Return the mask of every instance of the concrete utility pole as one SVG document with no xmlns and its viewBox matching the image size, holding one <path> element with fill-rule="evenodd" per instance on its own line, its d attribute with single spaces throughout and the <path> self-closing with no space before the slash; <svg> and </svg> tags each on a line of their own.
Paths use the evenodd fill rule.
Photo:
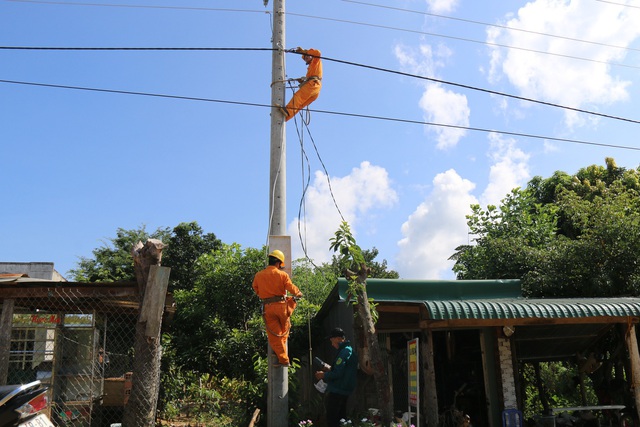
<svg viewBox="0 0 640 427">
<path fill-rule="evenodd" d="M 291 255 L 290 239 L 286 237 L 286 137 L 284 116 L 276 109 L 272 108 L 271 113 L 270 175 L 269 188 L 269 219 L 270 223 L 269 234 L 269 250 L 281 249 L 287 258 L 286 264 L 290 275 Z M 286 427 L 288 423 L 288 369 L 284 367 L 275 367 L 278 359 L 268 345 L 268 392 L 267 427 Z M 273 0 L 272 69 L 272 105 L 284 105 L 285 99 L 285 63 L 284 59 L 285 39 L 285 0 Z"/>
<path fill-rule="evenodd" d="M 269 209 L 270 219 L 270 235 L 285 235 L 286 231 L 286 144 L 285 123 L 283 115 L 276 109 L 272 108 L 271 113 L 270 177 L 270 205 Z M 285 30 L 284 0 L 274 0 L 273 11 L 272 72 L 272 105 L 284 105 L 285 89 L 285 68 L 284 64 Z"/>
</svg>

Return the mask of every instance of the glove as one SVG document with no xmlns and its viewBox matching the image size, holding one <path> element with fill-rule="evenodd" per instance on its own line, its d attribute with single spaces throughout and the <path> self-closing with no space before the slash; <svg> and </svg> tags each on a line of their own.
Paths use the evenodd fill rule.
<svg viewBox="0 0 640 427">
<path fill-rule="evenodd" d="M 298 53 L 301 53 L 304 54 L 308 52 L 304 49 L 300 47 L 297 47 L 295 51 Z"/>
</svg>

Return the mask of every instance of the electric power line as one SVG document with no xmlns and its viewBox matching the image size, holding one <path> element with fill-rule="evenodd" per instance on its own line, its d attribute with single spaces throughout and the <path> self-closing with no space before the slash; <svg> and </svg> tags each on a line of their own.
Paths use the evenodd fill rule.
<svg viewBox="0 0 640 427">
<path fill-rule="evenodd" d="M 374 66 L 323 56 L 323 60 L 355 66 L 363 68 L 425 80 L 433 82 L 491 94 L 544 105 L 605 118 L 633 123 L 640 124 L 640 120 L 631 119 L 587 110 L 535 99 L 477 87 L 473 86 L 415 74 Z M 204 48 L 188 47 L 190 48 L 144 47 L 131 47 L 127 48 L 121 47 L 30 47 L 8 46 L 0 46 L 0 50 L 38 50 L 87 51 L 164 51 L 237 51 L 273 51 L 273 48 Z M 297 52 L 289 51 L 292 54 Z"/>
<path fill-rule="evenodd" d="M 474 24 L 510 30 L 511 31 L 522 32 L 555 38 L 600 46 L 640 52 L 640 49 L 625 46 L 621 46 L 587 40 L 547 33 L 531 30 L 503 25 L 487 23 L 480 21 L 455 17 L 408 9 L 400 8 L 354 0 L 343 0 L 341 1 L 351 3 L 399 11 L 406 12 L 445 19 Z M 606 2 L 609 3 L 621 5 L 623 4 L 611 2 Z"/>
<path fill-rule="evenodd" d="M 635 69 L 640 69 L 640 67 L 626 64 L 599 60 L 526 48 L 470 39 L 461 37 L 408 29 L 341 19 L 324 17 L 313 15 L 285 12 L 286 15 L 358 25 L 419 34 L 491 46 L 524 51 L 534 53 L 590 62 Z M 197 7 L 164 6 L 142 5 L 123 5 L 103 3 L 81 3 L 61 1 L 33 0 L 5 0 L 14 2 L 48 4 L 103 7 L 147 8 L 153 9 L 196 10 L 230 12 L 265 13 L 270 15 L 271 12 L 267 11 L 240 9 L 209 8 Z M 519 31 L 523 31 L 567 39 L 587 43 L 597 44 L 621 49 L 626 47 L 608 45 L 584 40 L 552 35 L 525 30 L 521 30 L 508 27 L 502 27 Z M 478 21 L 474 21 L 448 17 L 405 9 L 397 9 L 411 12 L 420 13 L 474 23 L 481 23 Z M 381 7 L 386 7 L 367 3 L 361 3 L 364 4 Z M 626 48 L 627 49 L 640 51 L 640 49 Z M 498 24 L 492 26 L 501 27 Z M 608 3 L 619 4 L 619 3 L 608 2 Z"/>
<path fill-rule="evenodd" d="M 351 24 L 392 30 L 412 33 L 461 41 L 496 47 L 519 50 L 534 53 L 560 57 L 570 59 L 617 66 L 634 69 L 640 69 L 640 67 L 631 65 L 613 62 L 598 60 L 570 55 L 543 51 L 527 48 L 470 39 L 462 37 L 446 35 L 435 33 L 389 26 L 376 24 L 364 23 L 357 21 L 323 17 L 287 12 L 287 15 L 332 21 Z"/>
<path fill-rule="evenodd" d="M 639 8 L 640 10 L 640 6 L 626 4 L 612 1 L 604 0 L 595 0 L 603 3 L 607 3 L 619 6 L 626 7 L 635 8 Z"/>
<path fill-rule="evenodd" d="M 515 99 L 544 105 L 597 116 L 611 119 L 624 121 L 632 123 L 640 124 L 640 120 L 630 119 L 582 109 L 534 99 L 505 93 L 458 83 L 448 81 L 399 71 L 373 66 L 361 64 L 353 62 L 331 58 L 323 56 L 323 60 L 336 62 L 369 69 L 425 80 L 437 83 L 459 87 L 467 89 Z"/>
<path fill-rule="evenodd" d="M 273 48 L 249 48 L 227 47 L 142 47 L 55 47 L 33 46 L 0 46 L 0 50 L 41 50 L 64 51 L 273 51 Z M 11 1 L 18 1 L 16 0 L 8 0 Z"/>
<path fill-rule="evenodd" d="M 61 5 L 83 6 L 102 7 L 125 8 L 156 9 L 181 10 L 212 11 L 235 12 L 258 13 L 271 13 L 268 11 L 259 10 L 237 9 L 211 8 L 201 7 L 168 6 L 146 5 L 133 5 L 119 4 L 78 2 L 35 0 L 4 0 L 9 2 L 24 3 L 46 4 Z"/>
<path fill-rule="evenodd" d="M 340 112 L 314 109 L 309 109 L 309 111 L 326 114 L 402 123 L 407 123 L 465 130 L 487 133 L 493 133 L 526 138 L 547 140 L 551 141 L 572 143 L 584 145 L 640 151 L 640 147 L 600 143 L 590 141 L 553 137 L 516 132 L 482 128 L 445 124 L 415 120 L 361 114 Z M 277 108 L 269 104 L 255 103 L 207 98 L 141 92 L 107 89 L 62 85 L 6 80 L 0 79 L 0 83 L 66 89 L 130 95 L 144 96 L 173 99 L 219 103 L 237 105 L 270 108 L 270 109 Z"/>
</svg>

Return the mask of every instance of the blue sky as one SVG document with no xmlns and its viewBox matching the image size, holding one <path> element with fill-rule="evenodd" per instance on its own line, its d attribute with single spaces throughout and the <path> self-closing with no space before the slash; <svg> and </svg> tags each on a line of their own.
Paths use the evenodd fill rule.
<svg viewBox="0 0 640 427">
<path fill-rule="evenodd" d="M 558 169 L 571 173 L 612 156 L 621 167 L 636 168 L 640 163 L 640 151 L 559 141 L 554 138 L 640 148 L 637 123 L 606 118 L 487 93 L 493 91 L 639 121 L 640 6 L 634 1 L 574 0 L 501 1 L 449 0 L 293 1 L 286 3 L 286 47 L 317 47 L 326 57 L 457 84 L 448 84 L 326 60 L 322 93 L 310 109 L 400 119 L 380 120 L 311 111 L 309 133 L 300 140 L 293 120 L 287 124 L 287 221 L 295 257 L 302 256 L 297 222 L 299 217 L 308 253 L 316 263 L 329 260 L 328 241 L 341 221 L 328 192 L 329 181 L 341 211 L 363 248 L 375 248 L 403 278 L 453 278 L 449 257 L 457 245 L 469 243 L 465 217 L 471 203 L 496 204 L 514 187 L 525 185 L 535 175 L 547 177 Z M 270 116 L 270 105 L 271 53 L 267 51 L 65 51 L 1 49 L 0 58 L 0 144 L 2 156 L 2 188 L 5 207 L 0 215 L 0 261 L 51 261 L 63 275 L 119 229 L 170 227 L 193 220 L 225 242 L 256 248 L 266 243 L 268 227 Z M 11 47 L 271 48 L 271 2 L 266 8 L 262 0 L 130 0 L 54 1 L 0 0 L 0 46 Z M 198 98 L 194 100 L 28 85 L 17 82 Z M 287 77 L 303 76 L 306 68 L 298 55 L 286 54 Z M 412 123 L 423 122 L 542 136 L 535 138 Z M 304 214 L 298 214 L 308 169 L 311 173 Z M 301 145 L 310 161 L 303 161 Z"/>
</svg>

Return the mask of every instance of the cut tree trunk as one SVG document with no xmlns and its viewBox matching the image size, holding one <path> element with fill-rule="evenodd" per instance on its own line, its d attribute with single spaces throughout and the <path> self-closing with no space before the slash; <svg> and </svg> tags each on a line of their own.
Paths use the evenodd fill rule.
<svg viewBox="0 0 640 427">
<path fill-rule="evenodd" d="M 383 426 L 389 426 L 393 418 L 393 397 L 391 393 L 391 388 L 386 367 L 384 363 L 376 331 L 366 290 L 366 280 L 369 272 L 369 268 L 363 265 L 357 273 L 347 271 L 347 278 L 355 276 L 358 284 L 362 285 L 356 296 L 358 304 L 357 305 L 358 314 L 361 320 L 365 342 L 369 350 L 370 358 L 370 368 L 373 374 L 375 384 L 380 408 L 380 414 Z"/>
<path fill-rule="evenodd" d="M 153 427 L 156 423 L 156 413 L 160 382 L 160 364 L 161 358 L 160 329 L 169 277 L 170 268 L 160 266 L 162 250 L 165 246 L 160 240 L 150 239 L 143 245 L 139 242 L 132 250 L 135 270 L 139 293 L 140 308 L 135 335 L 132 386 L 131 393 L 123 415 L 123 425 L 130 427 Z"/>
</svg>

